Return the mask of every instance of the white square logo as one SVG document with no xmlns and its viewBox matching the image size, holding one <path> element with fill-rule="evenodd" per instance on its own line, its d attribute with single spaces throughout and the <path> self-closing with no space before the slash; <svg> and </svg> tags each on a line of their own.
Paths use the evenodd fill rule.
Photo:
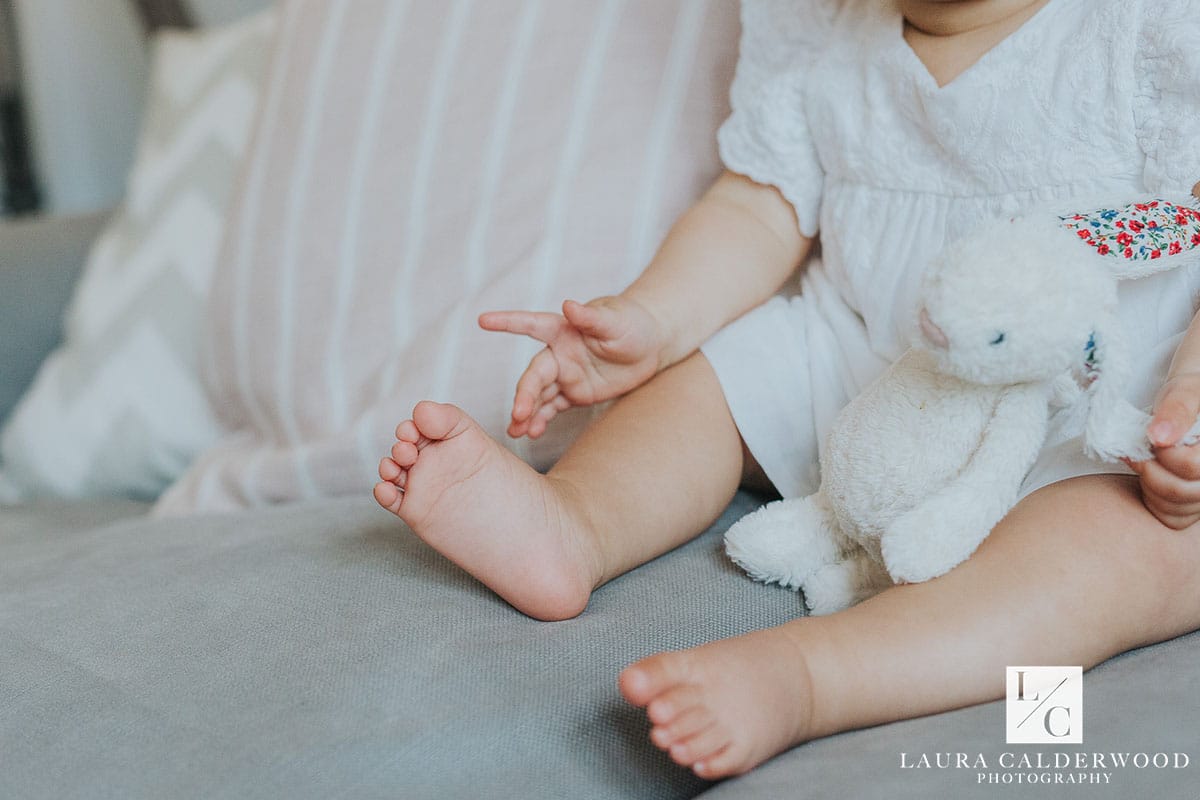
<svg viewBox="0 0 1200 800">
<path fill-rule="evenodd" d="M 1006 670 L 1006 696 L 1007 744 L 1043 743 L 1082 743 L 1082 666 L 1008 666 Z"/>
</svg>

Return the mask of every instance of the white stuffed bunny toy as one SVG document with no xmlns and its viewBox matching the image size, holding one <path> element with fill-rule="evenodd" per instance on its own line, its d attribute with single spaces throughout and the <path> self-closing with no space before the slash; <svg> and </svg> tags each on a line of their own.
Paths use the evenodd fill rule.
<svg viewBox="0 0 1200 800">
<path fill-rule="evenodd" d="M 735 524 L 725 535 L 727 554 L 756 580 L 802 590 L 811 614 L 839 611 L 897 582 L 921 582 L 943 574 L 968 558 L 1017 500 L 1020 487 L 1043 444 L 1052 407 L 1070 406 L 1091 457 L 1109 461 L 1151 457 L 1145 429 L 1150 417 L 1123 399 L 1126 364 L 1117 323 L 1117 283 L 1200 261 L 1200 213 L 1187 202 L 1150 201 L 1067 216 L 1046 214 L 990 223 L 944 249 L 924 274 L 913 346 L 840 412 L 820 458 L 822 484 L 814 495 L 771 503 Z"/>
</svg>

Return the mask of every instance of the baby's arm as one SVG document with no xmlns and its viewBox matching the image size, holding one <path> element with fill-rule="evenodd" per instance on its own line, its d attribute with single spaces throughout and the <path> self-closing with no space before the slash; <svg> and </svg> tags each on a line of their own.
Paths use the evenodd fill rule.
<svg viewBox="0 0 1200 800">
<path fill-rule="evenodd" d="M 1166 380 L 1156 399 L 1154 415 L 1146 431 L 1154 447 L 1154 458 L 1143 462 L 1125 462 L 1139 475 L 1144 504 L 1163 524 L 1176 529 L 1185 528 L 1200 520 L 1200 444 L 1186 445 L 1179 443 L 1200 415 L 1200 312 L 1193 319 L 1173 358 Z"/>
<path fill-rule="evenodd" d="M 649 267 L 622 295 L 637 301 L 657 319 L 661 337 L 659 345 L 659 368 L 664 368 L 690 355 L 713 333 L 771 296 L 788 278 L 810 250 L 812 239 L 801 235 L 793 208 L 776 189 L 726 171 L 699 201 L 676 222 Z"/>
<path fill-rule="evenodd" d="M 777 190 L 727 171 L 673 226 L 653 260 L 639 278 L 619 296 L 599 298 L 585 305 L 566 301 L 562 315 L 533 312 L 489 312 L 479 318 L 484 329 L 528 335 L 545 343 L 518 383 L 509 434 L 538 437 L 557 413 L 574 405 L 588 405 L 624 394 L 695 351 L 713 332 L 765 300 L 779 288 L 808 253 L 812 240 L 800 233 L 793 208 Z"/>
</svg>

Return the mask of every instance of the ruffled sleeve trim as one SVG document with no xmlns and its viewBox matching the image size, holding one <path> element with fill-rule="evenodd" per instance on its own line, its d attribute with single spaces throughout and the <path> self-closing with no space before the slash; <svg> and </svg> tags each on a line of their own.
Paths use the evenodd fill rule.
<svg viewBox="0 0 1200 800">
<path fill-rule="evenodd" d="M 718 133 L 719 153 L 726 168 L 760 183 L 775 186 L 794 207 L 801 233 L 810 237 L 817 234 L 823 174 L 805 117 L 803 99 L 803 70 L 796 70 L 762 84 L 722 126 Z"/>
<path fill-rule="evenodd" d="M 775 186 L 795 208 L 801 232 L 808 236 L 816 235 L 823 176 L 804 113 L 803 83 L 809 65 L 828 43 L 841 0 L 742 0 L 739 60 L 731 91 L 732 114 L 718 133 L 719 152 L 726 167 L 757 182 Z"/>
</svg>

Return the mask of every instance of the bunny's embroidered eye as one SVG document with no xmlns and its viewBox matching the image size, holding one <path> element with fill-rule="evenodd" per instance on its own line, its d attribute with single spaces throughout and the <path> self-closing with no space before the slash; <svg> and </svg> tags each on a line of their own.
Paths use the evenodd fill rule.
<svg viewBox="0 0 1200 800">
<path fill-rule="evenodd" d="M 988 343 L 991 345 L 998 345 L 1004 342 L 1006 333 L 1002 331 L 998 333 L 995 339 Z"/>
</svg>

